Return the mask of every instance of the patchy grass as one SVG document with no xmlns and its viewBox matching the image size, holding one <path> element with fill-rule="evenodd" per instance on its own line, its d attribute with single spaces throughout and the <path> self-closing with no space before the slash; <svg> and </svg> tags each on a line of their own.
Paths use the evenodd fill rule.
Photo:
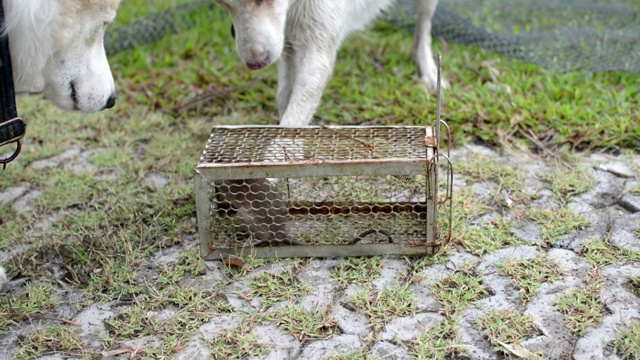
<svg viewBox="0 0 640 360">
<path fill-rule="evenodd" d="M 507 164 L 498 163 L 493 159 L 477 155 L 468 161 L 465 161 L 455 164 L 455 169 L 457 173 L 470 177 L 473 181 L 479 181 L 495 183 L 497 186 L 494 198 L 497 203 L 500 203 L 500 192 L 504 190 L 515 200 L 523 200 L 530 197 L 523 192 L 525 183 L 524 181 L 525 177 L 521 170 L 514 166 Z"/>
<path fill-rule="evenodd" d="M 539 255 L 531 259 L 525 260 L 518 260 L 510 259 L 500 264 L 499 269 L 501 275 L 511 276 L 519 289 L 519 294 L 524 304 L 528 303 L 536 294 L 540 286 L 545 282 L 552 283 L 561 278 L 562 272 L 560 268 L 551 260 L 545 256 Z"/>
<path fill-rule="evenodd" d="M 1 298 L 0 307 L 0 334 L 2 333 L 12 325 L 16 325 L 27 319 L 36 318 L 44 314 L 48 311 L 56 309 L 59 305 L 59 301 L 56 295 L 56 290 L 54 285 L 45 282 L 41 282 L 36 284 L 26 284 L 24 290 L 16 293 L 11 293 L 6 295 Z"/>
<path fill-rule="evenodd" d="M 271 349 L 272 345 L 259 342 L 257 336 L 251 333 L 256 324 L 245 321 L 234 329 L 225 331 L 217 336 L 213 337 L 203 337 L 205 343 L 211 352 L 211 356 L 215 359 L 244 359 L 252 357 L 258 357 L 267 355 Z"/>
<path fill-rule="evenodd" d="M 511 232 L 512 222 L 503 218 L 487 223 L 474 226 L 464 227 L 458 237 L 462 245 L 470 252 L 476 255 L 483 255 L 505 247 L 525 244 L 525 242 L 513 236 Z"/>
<path fill-rule="evenodd" d="M 290 268 L 277 274 L 265 273 L 259 274 L 257 278 L 249 282 L 249 286 L 251 289 L 249 293 L 249 297 L 260 296 L 263 306 L 268 307 L 278 302 L 287 300 L 292 302 L 295 298 L 307 295 L 313 291 L 311 287 L 303 284 L 297 280 L 294 273 L 295 269 Z"/>
<path fill-rule="evenodd" d="M 379 276 L 384 262 L 384 257 L 373 256 L 375 257 L 351 257 L 343 259 L 341 262 L 332 269 L 332 276 L 341 288 L 345 289 L 352 284 L 363 286 L 370 284 L 371 280 Z"/>
<path fill-rule="evenodd" d="M 606 241 L 595 239 L 591 239 L 584 242 L 577 251 L 577 253 L 585 258 L 585 260 L 593 266 L 601 266 L 624 262 L 636 261 L 640 261 L 640 252 L 618 247 Z"/>
<path fill-rule="evenodd" d="M 534 208 L 527 212 L 526 217 L 538 223 L 541 228 L 541 237 L 546 243 L 551 244 L 557 240 L 560 236 L 572 233 L 573 231 L 583 230 L 590 225 L 590 221 L 581 215 L 576 214 L 569 209 L 564 207 L 556 209 L 540 209 Z"/>
<path fill-rule="evenodd" d="M 30 332 L 21 342 L 21 347 L 14 355 L 13 359 L 18 360 L 39 358 L 45 356 L 52 356 L 56 355 L 60 356 L 77 358 L 84 357 L 85 354 L 83 340 L 73 330 L 72 326 L 62 325 L 56 325 L 52 326 L 39 328 Z"/>
<path fill-rule="evenodd" d="M 640 323 L 635 322 L 627 329 L 623 328 L 616 331 L 615 339 L 612 344 L 613 351 L 623 360 L 631 360 L 640 358 Z"/>
<path fill-rule="evenodd" d="M 444 312 L 447 317 L 451 317 L 469 307 L 473 302 L 482 298 L 488 295 L 487 287 L 483 284 L 481 275 L 477 273 L 474 265 L 470 264 L 466 264 L 451 274 L 434 283 L 431 287 L 436 300 L 442 304 L 444 308 Z"/>
<path fill-rule="evenodd" d="M 453 198 L 452 211 L 452 241 L 456 241 L 459 242 L 461 240 L 459 234 L 461 230 L 467 225 L 469 221 L 474 219 L 490 211 L 489 205 L 485 203 L 485 201 L 474 194 L 473 190 L 469 187 L 465 187 L 460 189 L 456 189 Z"/>
<path fill-rule="evenodd" d="M 385 324 L 399 317 L 410 316 L 415 314 L 416 310 L 416 306 L 414 294 L 411 291 L 408 284 L 407 285 L 395 284 L 380 291 L 376 291 L 371 288 L 364 289 L 347 299 L 346 302 L 354 306 L 367 316 L 370 325 L 376 332 L 382 329 Z"/>
<path fill-rule="evenodd" d="M 403 344 L 413 358 L 423 360 L 433 359 L 442 360 L 453 358 L 466 358 L 466 353 L 465 346 L 460 344 L 460 336 L 459 336 L 456 323 L 454 319 L 446 319 L 428 327 L 414 340 Z"/>
<path fill-rule="evenodd" d="M 303 306 L 296 304 L 292 304 L 281 309 L 274 313 L 269 313 L 265 315 L 265 319 L 281 326 L 286 331 L 300 341 L 305 341 L 315 339 L 325 339 L 330 338 L 340 333 L 337 325 L 337 321 L 327 312 L 312 311 L 306 310 Z"/>
<path fill-rule="evenodd" d="M 555 199 L 559 201 L 560 203 L 565 204 L 573 197 L 589 191 L 594 188 L 597 181 L 591 174 L 588 168 L 580 167 L 575 167 L 569 168 L 558 166 L 555 171 L 539 174 L 542 178 L 550 183 Z"/>
<path fill-rule="evenodd" d="M 637 296 L 640 297 L 640 277 L 638 276 L 630 276 L 628 286 L 629 290 Z"/>
<path fill-rule="evenodd" d="M 606 312 L 605 305 L 600 299 L 600 293 L 604 283 L 604 279 L 597 269 L 587 277 L 585 287 L 571 291 L 560 296 L 556 304 L 556 308 L 565 314 L 566 326 L 575 336 L 581 336 L 586 332 L 589 327 L 597 325 Z"/>
<path fill-rule="evenodd" d="M 513 309 L 506 310 L 494 310 L 482 317 L 476 319 L 475 322 L 495 348 L 505 353 L 510 353 L 501 344 L 509 344 L 507 345 L 517 344 L 540 333 L 533 323 L 533 317 L 525 315 Z"/>
</svg>

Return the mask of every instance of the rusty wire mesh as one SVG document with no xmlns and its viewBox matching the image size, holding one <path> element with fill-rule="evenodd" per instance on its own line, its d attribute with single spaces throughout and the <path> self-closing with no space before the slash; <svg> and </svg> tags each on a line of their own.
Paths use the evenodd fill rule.
<svg viewBox="0 0 640 360">
<path fill-rule="evenodd" d="M 207 216 L 198 219 L 205 222 L 206 253 L 222 249 L 237 250 L 265 246 L 319 246 L 385 244 L 384 253 L 393 253 L 396 249 L 411 247 L 410 253 L 432 253 L 441 245 L 435 235 L 435 219 L 436 203 L 434 188 L 437 184 L 435 167 L 429 165 L 435 155 L 432 129 L 423 127 L 321 127 L 289 128 L 263 126 L 259 127 L 215 127 L 196 169 L 208 181 L 205 194 L 196 194 L 197 198 L 207 198 Z"/>
</svg>

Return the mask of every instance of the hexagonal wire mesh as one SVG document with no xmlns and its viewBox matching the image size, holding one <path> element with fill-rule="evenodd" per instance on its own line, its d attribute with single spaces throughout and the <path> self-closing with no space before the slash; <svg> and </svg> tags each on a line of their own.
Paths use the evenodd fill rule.
<svg viewBox="0 0 640 360">
<path fill-rule="evenodd" d="M 215 126 L 196 169 L 195 184 L 201 254 L 206 259 L 219 259 L 231 255 L 247 255 L 251 253 L 258 257 L 313 257 L 397 254 L 413 255 L 433 253 L 450 239 L 452 167 L 447 154 L 440 153 L 440 122 L 441 97 L 439 90 L 437 120 L 434 126 L 405 126 L 312 126 L 293 128 L 270 126 Z M 445 188 L 444 197 L 438 198 L 438 188 Z M 438 222 L 438 212 L 445 212 L 444 221 Z M 446 176 L 438 181 L 441 166 Z"/>
</svg>

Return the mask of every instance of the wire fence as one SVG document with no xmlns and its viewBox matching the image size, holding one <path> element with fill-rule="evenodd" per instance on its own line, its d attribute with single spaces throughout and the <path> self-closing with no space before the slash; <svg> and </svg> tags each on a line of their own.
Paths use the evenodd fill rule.
<svg viewBox="0 0 640 360">
<path fill-rule="evenodd" d="M 438 7 L 433 22 L 433 36 L 447 41 L 481 47 L 511 57 L 538 64 L 544 67 L 561 71 L 579 70 L 592 72 L 616 70 L 635 72 L 640 72 L 640 1 L 636 0 L 478 0 L 444 0 Z M 111 54 L 158 41 L 168 34 L 184 31 L 195 25 L 197 15 L 215 12 L 214 0 L 196 0 L 167 10 L 149 15 L 112 30 L 105 35 L 106 50 Z M 412 29 L 415 22 L 413 0 L 401 0 L 398 6 L 386 16 L 386 20 L 401 29 Z"/>
</svg>

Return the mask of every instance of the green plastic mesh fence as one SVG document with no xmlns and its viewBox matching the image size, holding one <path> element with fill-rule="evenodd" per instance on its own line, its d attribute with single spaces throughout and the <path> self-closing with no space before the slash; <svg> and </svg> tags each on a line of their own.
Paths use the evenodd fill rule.
<svg viewBox="0 0 640 360">
<path fill-rule="evenodd" d="M 544 67 L 561 71 L 578 70 L 593 72 L 615 70 L 640 72 L 640 0 L 443 0 L 437 10 L 433 24 L 433 35 L 447 41 L 477 46 L 509 56 L 538 64 Z M 214 0 L 198 0 L 163 12 L 148 16 L 109 32 L 105 40 L 109 54 L 156 41 L 169 33 L 185 29 L 194 24 L 194 16 L 214 9 Z M 414 26 L 413 0 L 400 0 L 399 5 L 385 18 L 399 28 L 410 29 Z"/>
</svg>

